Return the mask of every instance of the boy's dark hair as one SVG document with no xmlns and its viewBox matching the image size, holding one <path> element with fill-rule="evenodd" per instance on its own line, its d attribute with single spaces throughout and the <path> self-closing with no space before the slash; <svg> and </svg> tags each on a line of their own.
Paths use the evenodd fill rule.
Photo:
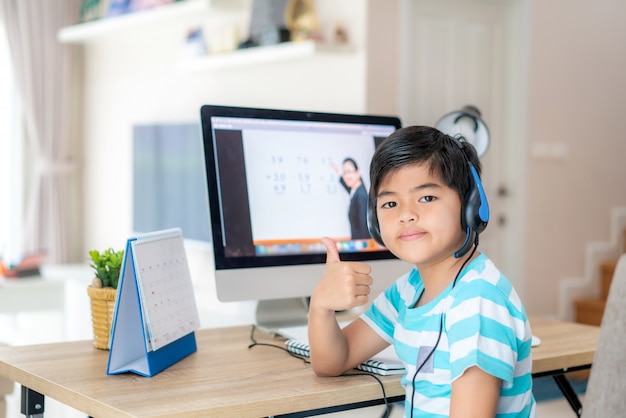
<svg viewBox="0 0 626 418">
<path fill-rule="evenodd" d="M 396 131 L 380 143 L 373 156 L 370 167 L 370 190 L 369 194 L 370 202 L 376 202 L 377 195 L 381 184 L 389 174 L 405 166 L 415 164 L 426 164 L 429 168 L 431 175 L 441 180 L 449 187 L 458 192 L 462 203 L 471 186 L 469 167 L 467 163 L 468 159 L 474 166 L 480 177 L 481 171 L 481 165 L 475 150 L 468 142 L 462 151 L 459 141 L 465 141 L 461 138 L 453 138 L 432 127 L 422 126 L 409 126 Z"/>
</svg>

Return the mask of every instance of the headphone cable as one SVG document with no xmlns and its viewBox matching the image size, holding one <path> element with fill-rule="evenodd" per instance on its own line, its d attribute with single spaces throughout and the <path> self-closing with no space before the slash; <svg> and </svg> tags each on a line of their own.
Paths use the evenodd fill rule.
<svg viewBox="0 0 626 418">
<path fill-rule="evenodd" d="M 415 385 L 417 376 L 421 370 L 433 355 L 441 339 L 442 334 L 443 330 L 443 318 L 444 314 L 443 311 L 440 315 L 440 320 L 438 336 L 435 344 L 422 363 L 417 367 L 415 372 L 411 380 L 412 390 L 410 405 L 410 418 L 413 418 L 413 409 L 415 394 Z M 460 276 L 460 274 L 467 264 L 472 258 L 474 255 L 478 245 L 478 233 L 475 240 L 475 244 L 468 258 L 466 258 L 457 272 L 453 282 L 452 289 L 456 286 L 457 281 Z M 419 354 L 419 348 L 418 350 L 418 356 Z"/>
</svg>

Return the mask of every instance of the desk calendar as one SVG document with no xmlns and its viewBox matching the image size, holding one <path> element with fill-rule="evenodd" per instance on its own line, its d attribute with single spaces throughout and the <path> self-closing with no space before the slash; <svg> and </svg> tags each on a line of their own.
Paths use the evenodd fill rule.
<svg viewBox="0 0 626 418">
<path fill-rule="evenodd" d="M 114 312 L 107 374 L 131 372 L 150 377 L 196 351 L 195 331 L 200 323 L 183 241 L 182 231 L 176 228 L 146 234 L 131 238 L 127 242 Z"/>
</svg>

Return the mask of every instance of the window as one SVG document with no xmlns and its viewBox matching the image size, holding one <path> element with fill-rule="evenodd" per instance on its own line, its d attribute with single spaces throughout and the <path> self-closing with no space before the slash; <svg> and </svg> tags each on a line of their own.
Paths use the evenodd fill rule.
<svg viewBox="0 0 626 418">
<path fill-rule="evenodd" d="M 0 191 L 1 195 L 0 202 L 0 258 L 8 264 L 19 260 L 22 246 L 22 217 L 23 188 L 22 145 L 18 138 L 19 117 L 20 111 L 18 107 L 17 95 L 6 34 L 1 19 L 0 22 L 0 91 L 4 92 L 0 96 Z"/>
</svg>

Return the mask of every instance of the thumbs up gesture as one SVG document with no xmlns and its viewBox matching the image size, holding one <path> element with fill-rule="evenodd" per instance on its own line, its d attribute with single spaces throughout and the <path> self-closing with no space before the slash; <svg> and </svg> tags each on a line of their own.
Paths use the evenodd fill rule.
<svg viewBox="0 0 626 418">
<path fill-rule="evenodd" d="M 324 273 L 321 279 L 313 293 L 311 300 L 311 307 L 320 308 L 335 311 L 345 310 L 366 304 L 369 301 L 370 287 L 374 281 L 370 275 L 371 268 L 368 264 L 360 262 L 341 262 L 339 254 L 335 242 L 329 238 L 323 238 L 322 241 L 326 248 L 327 254 L 326 265 Z"/>
</svg>

